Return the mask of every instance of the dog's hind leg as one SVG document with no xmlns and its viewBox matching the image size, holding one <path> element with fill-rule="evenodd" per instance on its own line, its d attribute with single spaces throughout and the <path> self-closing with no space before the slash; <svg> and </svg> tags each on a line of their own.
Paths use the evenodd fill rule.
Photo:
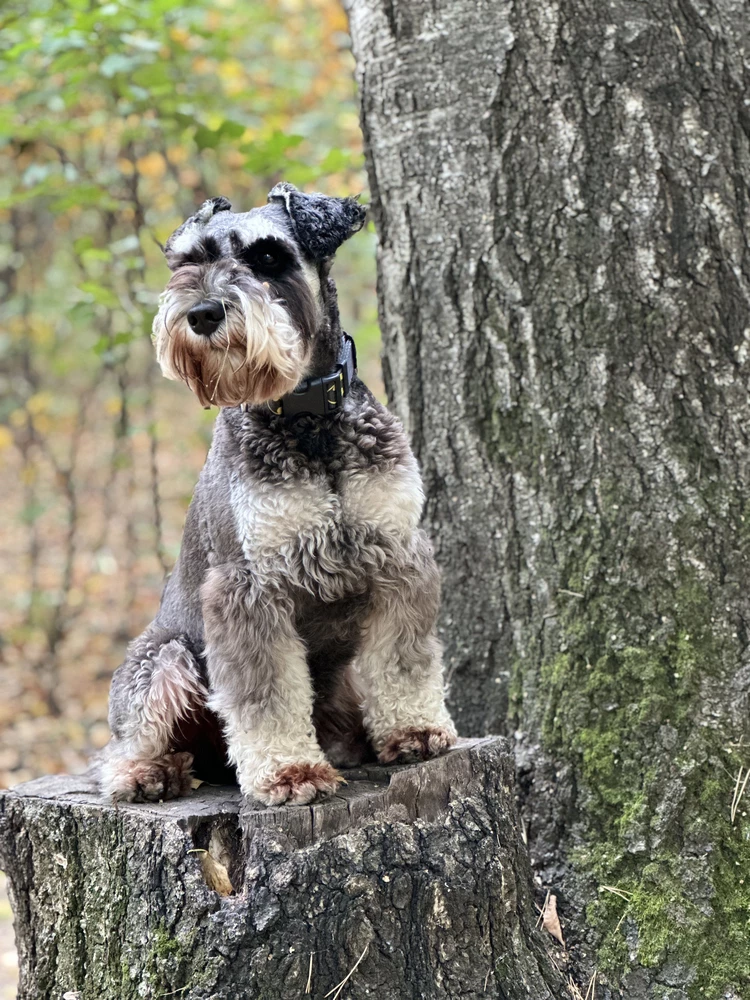
<svg viewBox="0 0 750 1000">
<path fill-rule="evenodd" d="M 115 801 L 157 801 L 178 797 L 190 790 L 192 757 L 189 752 L 173 752 L 180 722 L 205 706 L 207 694 L 196 662 L 182 637 L 170 638 L 153 626 L 130 645 L 126 660 L 113 676 L 109 718 L 112 737 L 102 756 L 99 775 L 103 794 Z"/>
<path fill-rule="evenodd" d="M 313 721 L 313 691 L 305 647 L 294 625 L 294 608 L 288 596 L 266 579 L 261 582 L 250 568 L 229 564 L 210 569 L 202 589 L 207 664 L 211 693 L 209 706 L 223 721 L 230 760 L 235 764 L 241 791 L 271 805 L 283 803 L 302 804 L 311 801 L 316 795 L 334 792 L 342 779 L 326 758 L 317 741 Z"/>
<path fill-rule="evenodd" d="M 423 532 L 416 532 L 409 556 L 403 564 L 387 566 L 373 588 L 372 607 L 363 629 L 362 643 L 354 665 L 354 677 L 361 694 L 366 728 L 381 762 L 388 763 L 427 759 L 444 751 L 456 742 L 456 730 L 445 705 L 441 646 L 434 631 L 439 604 L 439 573 L 433 558 L 429 542 Z"/>
</svg>

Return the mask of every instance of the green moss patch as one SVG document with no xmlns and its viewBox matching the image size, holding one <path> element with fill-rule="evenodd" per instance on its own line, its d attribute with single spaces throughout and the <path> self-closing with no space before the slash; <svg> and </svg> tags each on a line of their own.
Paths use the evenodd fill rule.
<svg viewBox="0 0 750 1000">
<path fill-rule="evenodd" d="M 654 608 L 651 632 L 641 645 L 629 644 L 632 636 L 644 637 L 643 593 L 609 593 L 605 599 L 572 601 L 563 616 L 562 651 L 542 666 L 544 699 L 543 738 L 547 749 L 573 763 L 578 779 L 578 803 L 584 846 L 577 849 L 572 859 L 578 872 L 593 876 L 600 890 L 588 909 L 589 922 L 600 934 L 599 966 L 616 982 L 636 953 L 638 963 L 652 967 L 677 958 L 695 969 L 690 996 L 719 999 L 729 987 L 741 992 L 750 985 L 750 789 L 731 821 L 730 812 L 738 769 L 750 766 L 750 751 L 729 728 L 728 715 L 707 710 L 729 664 L 737 664 L 737 641 L 729 625 L 711 611 L 718 605 L 693 577 L 687 577 L 660 613 Z"/>
</svg>

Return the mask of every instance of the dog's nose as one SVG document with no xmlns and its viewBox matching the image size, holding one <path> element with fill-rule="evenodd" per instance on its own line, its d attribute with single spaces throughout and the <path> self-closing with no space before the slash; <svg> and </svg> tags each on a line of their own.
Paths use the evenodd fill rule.
<svg viewBox="0 0 750 1000">
<path fill-rule="evenodd" d="M 220 302 L 212 300 L 208 300 L 197 305 L 188 312 L 187 319 L 192 330 L 197 334 L 209 336 L 217 329 L 226 316 L 224 305 Z"/>
</svg>

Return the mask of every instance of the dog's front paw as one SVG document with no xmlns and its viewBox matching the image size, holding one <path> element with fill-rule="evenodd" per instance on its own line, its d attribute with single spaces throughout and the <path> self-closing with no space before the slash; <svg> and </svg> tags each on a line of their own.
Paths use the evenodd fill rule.
<svg viewBox="0 0 750 1000">
<path fill-rule="evenodd" d="M 105 774 L 103 780 L 103 790 L 113 801 L 134 802 L 159 801 L 173 799 L 186 794 L 190 791 L 192 782 L 191 771 L 194 756 L 186 751 L 152 759 L 121 760 L 105 766 Z"/>
<path fill-rule="evenodd" d="M 408 763 L 425 760 L 440 755 L 456 743 L 456 734 L 452 729 L 436 726 L 426 726 L 424 727 L 409 727 L 392 731 L 384 740 L 378 754 L 378 758 L 382 764 L 401 763 Z"/>
<path fill-rule="evenodd" d="M 253 792 L 255 796 L 267 805 L 294 804 L 302 805 L 310 802 L 317 796 L 323 796 L 333 794 L 344 780 L 338 772 L 328 763 L 299 763 L 280 767 L 265 781 L 254 787 Z"/>
</svg>

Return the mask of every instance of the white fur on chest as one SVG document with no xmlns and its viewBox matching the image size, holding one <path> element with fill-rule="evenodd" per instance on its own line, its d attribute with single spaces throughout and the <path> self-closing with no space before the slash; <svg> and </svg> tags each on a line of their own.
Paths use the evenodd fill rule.
<svg viewBox="0 0 750 1000">
<path fill-rule="evenodd" d="M 324 477 L 277 484 L 258 484 L 237 479 L 231 483 L 232 506 L 239 539 L 245 557 L 249 560 L 277 553 L 301 534 L 306 535 L 322 530 L 339 520 L 341 506 L 338 498 L 328 487 Z"/>
<path fill-rule="evenodd" d="M 276 484 L 247 482 L 237 478 L 231 484 L 232 505 L 239 540 L 246 558 L 252 560 L 278 553 L 299 537 L 323 536 L 341 526 L 363 525 L 400 538 L 408 538 L 418 525 L 424 498 L 416 462 L 411 456 L 407 462 L 387 471 L 371 468 L 348 473 L 337 491 L 325 476 Z"/>
<path fill-rule="evenodd" d="M 387 534 L 408 538 L 418 525 L 424 501 L 424 495 L 416 460 L 410 455 L 405 461 L 386 471 L 375 468 L 362 469 L 346 476 L 341 492 L 341 503 L 347 523 L 358 523 L 372 526 Z"/>
</svg>

